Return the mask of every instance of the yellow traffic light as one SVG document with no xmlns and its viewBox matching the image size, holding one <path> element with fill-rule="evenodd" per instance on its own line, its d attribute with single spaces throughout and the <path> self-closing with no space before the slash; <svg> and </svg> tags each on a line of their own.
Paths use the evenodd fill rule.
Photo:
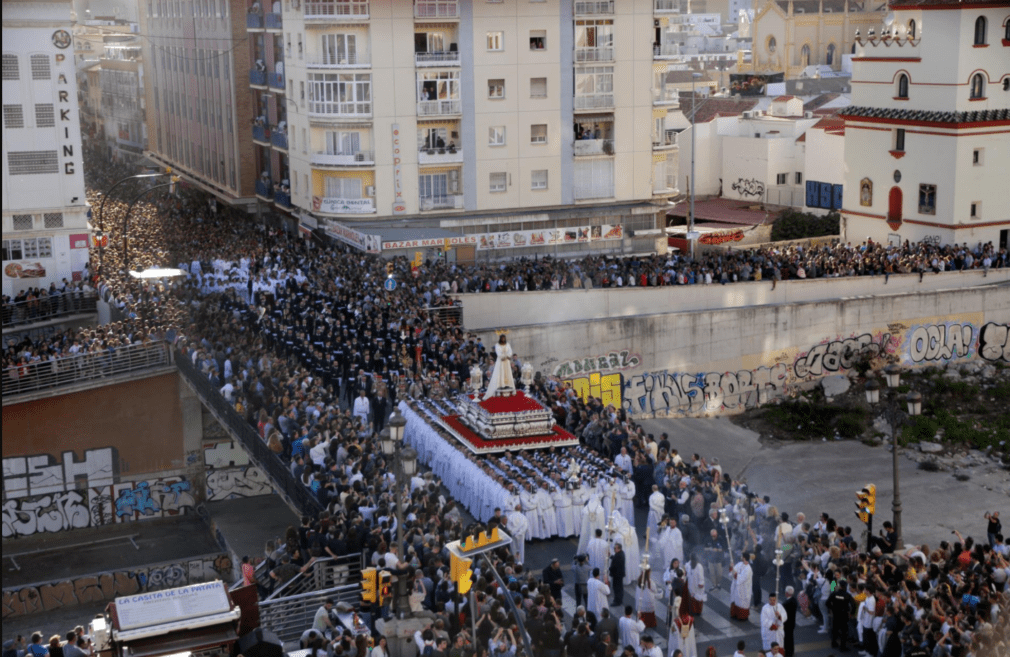
<svg viewBox="0 0 1010 657">
<path fill-rule="evenodd" d="M 472 560 L 459 557 L 450 553 L 450 576 L 452 581 L 456 583 L 458 592 L 462 595 L 468 594 L 473 582 L 473 574 L 471 568 Z"/>
<path fill-rule="evenodd" d="M 868 484 L 865 488 L 867 495 L 867 501 L 868 505 L 867 510 L 871 515 L 875 515 L 876 489 L 875 484 Z"/>
<path fill-rule="evenodd" d="M 868 523 L 873 515 L 875 515 L 876 488 L 874 484 L 866 484 L 868 485 L 856 493 L 858 501 L 856 503 L 858 510 L 856 514 L 862 522 Z"/>
<path fill-rule="evenodd" d="M 377 587 L 377 572 L 375 568 L 369 568 L 362 571 L 362 590 L 361 597 L 362 603 L 376 603 L 378 590 Z"/>
<path fill-rule="evenodd" d="M 378 602 L 380 606 L 384 606 L 389 599 L 390 601 L 392 597 L 391 580 L 391 573 L 387 571 L 381 571 L 379 574 L 379 589 Z"/>
</svg>

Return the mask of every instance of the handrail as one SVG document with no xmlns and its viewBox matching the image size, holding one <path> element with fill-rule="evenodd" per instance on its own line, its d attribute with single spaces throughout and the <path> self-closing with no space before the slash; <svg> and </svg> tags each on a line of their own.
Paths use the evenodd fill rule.
<svg viewBox="0 0 1010 657">
<path fill-rule="evenodd" d="M 334 558 L 330 557 L 319 558 L 314 561 L 310 570 L 299 574 L 279 586 L 267 597 L 266 601 L 295 596 L 303 593 L 326 588 L 327 589 L 345 585 L 344 581 L 361 572 L 362 553 L 355 553 Z"/>
<path fill-rule="evenodd" d="M 220 393 L 219 388 L 202 375 L 185 352 L 180 352 L 175 359 L 180 374 L 190 385 L 206 407 L 232 436 L 240 442 L 251 459 L 267 474 L 275 488 L 286 500 L 302 514 L 314 517 L 323 510 L 323 506 L 307 487 L 294 479 L 288 467 L 279 456 L 271 451 L 254 427 L 250 425 Z"/>
<path fill-rule="evenodd" d="M 338 603 L 345 602 L 355 606 L 359 603 L 360 584 L 351 584 L 273 600 L 260 602 L 259 607 L 260 624 L 273 632 L 284 641 L 297 641 L 304 629 L 311 626 L 316 611 L 329 598 Z"/>
<path fill-rule="evenodd" d="M 81 313 L 91 313 L 97 311 L 97 302 L 98 296 L 96 292 L 87 292 L 75 290 L 18 302 L 5 302 L 2 306 L 2 327 L 6 328 L 20 324 L 26 324 L 51 318 Z"/>
<path fill-rule="evenodd" d="M 11 396 L 34 391 L 80 383 L 159 366 L 171 366 L 172 355 L 166 343 L 161 341 L 142 344 L 136 344 L 119 347 L 106 351 L 82 353 L 71 356 L 9 367 L 3 370 L 2 394 L 5 401 Z"/>
</svg>

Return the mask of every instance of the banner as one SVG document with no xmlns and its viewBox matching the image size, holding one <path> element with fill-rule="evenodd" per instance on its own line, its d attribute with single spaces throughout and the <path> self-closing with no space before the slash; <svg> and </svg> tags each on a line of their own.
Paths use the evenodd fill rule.
<svg viewBox="0 0 1010 657">
<path fill-rule="evenodd" d="M 480 234 L 476 236 L 478 250 L 490 250 L 520 248 L 531 246 L 540 246 L 560 244 L 619 240 L 624 238 L 623 225 L 605 225 L 573 227 L 554 229 L 527 230 Z"/>
<path fill-rule="evenodd" d="M 313 211 L 331 214 L 350 213 L 370 213 L 374 211 L 374 205 L 373 200 L 369 198 L 359 199 L 348 199 L 336 197 L 326 197 L 312 196 Z"/>
<path fill-rule="evenodd" d="M 368 253 L 377 254 L 381 252 L 381 236 L 362 233 L 351 228 L 338 223 L 328 222 L 326 232 L 331 237 Z"/>
<path fill-rule="evenodd" d="M 408 240 L 395 240 L 382 242 L 382 249 L 403 249 L 423 247 L 426 248 L 443 248 L 464 245 L 473 245 L 477 244 L 477 236 L 473 235 L 463 235 L 461 236 L 429 238 Z"/>
</svg>

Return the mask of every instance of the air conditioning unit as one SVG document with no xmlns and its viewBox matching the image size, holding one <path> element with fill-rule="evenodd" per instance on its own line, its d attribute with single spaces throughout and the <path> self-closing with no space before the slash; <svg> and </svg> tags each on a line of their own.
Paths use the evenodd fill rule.
<svg viewBox="0 0 1010 657">
<path fill-rule="evenodd" d="M 660 20 L 658 19 L 654 19 L 654 28 L 660 28 L 661 26 Z"/>
<path fill-rule="evenodd" d="M 375 186 L 373 185 L 369 185 L 367 186 L 366 187 L 366 196 L 371 198 L 375 196 Z"/>
<path fill-rule="evenodd" d="M 742 118 L 746 119 L 750 119 L 753 118 L 753 112 L 751 111 L 746 111 L 742 113 Z"/>
<path fill-rule="evenodd" d="M 355 158 L 355 162 L 363 162 L 365 161 L 365 157 L 363 153 L 359 152 L 360 153 L 355 153 L 354 160 Z"/>
</svg>

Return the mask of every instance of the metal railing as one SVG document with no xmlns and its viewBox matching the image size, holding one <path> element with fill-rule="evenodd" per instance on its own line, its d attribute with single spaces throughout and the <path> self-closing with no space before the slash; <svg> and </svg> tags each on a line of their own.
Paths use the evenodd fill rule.
<svg viewBox="0 0 1010 657">
<path fill-rule="evenodd" d="M 269 87 L 283 90 L 285 87 L 284 75 L 281 73 L 272 72 L 267 74 L 267 83 Z"/>
<path fill-rule="evenodd" d="M 653 50 L 654 56 L 657 57 L 678 56 L 680 53 L 680 44 L 671 44 L 653 44 Z"/>
<path fill-rule="evenodd" d="M 253 125 L 252 128 L 253 138 L 255 141 L 266 142 L 270 142 L 270 130 L 266 126 L 260 125 Z"/>
<path fill-rule="evenodd" d="M 335 1 L 327 2 L 305 2 L 304 16 L 306 20 L 335 18 L 368 20 L 369 16 L 369 5 L 368 1 L 357 2 Z"/>
<path fill-rule="evenodd" d="M 233 438 L 240 442 L 249 456 L 268 476 L 275 489 L 303 514 L 316 517 L 323 508 L 319 501 L 309 489 L 293 478 L 287 464 L 269 449 L 254 427 L 250 425 L 220 393 L 219 388 L 197 369 L 188 354 L 180 353 L 175 359 L 180 375 L 185 378 L 206 407 Z"/>
<path fill-rule="evenodd" d="M 460 53 L 457 51 L 442 51 L 440 52 L 419 52 L 415 53 L 415 62 L 416 66 L 423 66 L 428 65 L 432 66 L 447 65 L 456 65 L 460 64 Z"/>
<path fill-rule="evenodd" d="M 370 52 L 351 52 L 349 53 L 325 53 L 321 55 L 307 60 L 305 65 L 310 68 L 329 68 L 352 67 L 361 67 L 370 65 Z"/>
<path fill-rule="evenodd" d="M 344 602 L 354 606 L 359 605 L 361 588 L 359 584 L 350 584 L 332 588 L 318 590 L 260 602 L 259 607 L 260 625 L 275 633 L 283 642 L 297 641 L 305 629 L 312 626 L 315 614 L 328 598 L 337 603 Z"/>
<path fill-rule="evenodd" d="M 423 196 L 419 198 L 420 211 L 425 211 L 445 209 L 461 209 L 463 204 L 463 199 L 462 195 L 449 195 L 445 196 Z"/>
<path fill-rule="evenodd" d="M 140 370 L 172 365 L 172 354 L 166 342 L 153 342 L 117 347 L 111 350 L 83 353 L 56 359 L 8 367 L 3 371 L 2 394 L 5 401 L 10 396 L 102 379 Z"/>
<path fill-rule="evenodd" d="M 414 7 L 414 14 L 415 18 L 459 18 L 459 4 L 454 0 L 416 0 Z"/>
<path fill-rule="evenodd" d="M 595 94 L 591 95 L 578 95 L 574 97 L 574 109 L 591 109 L 612 108 L 615 106 L 613 94 Z"/>
<path fill-rule="evenodd" d="M 62 294 L 57 294 L 27 301 L 4 303 L 2 307 L 2 327 L 6 328 L 23 324 L 28 324 L 53 318 L 75 314 L 96 312 L 97 292 L 68 291 Z"/>
<path fill-rule="evenodd" d="M 614 49 L 611 47 L 597 47 L 593 48 L 577 48 L 574 53 L 576 63 L 599 62 L 610 62 L 614 60 Z"/>
<path fill-rule="evenodd" d="M 310 114 L 320 117 L 343 117 L 366 118 L 371 117 L 372 111 L 372 103 L 369 101 L 310 101 L 308 110 Z"/>
<path fill-rule="evenodd" d="M 269 29 L 281 29 L 283 24 L 282 23 L 282 15 L 279 13 L 271 13 L 265 13 L 265 27 Z"/>
<path fill-rule="evenodd" d="M 253 69 L 249 73 L 249 82 L 251 85 L 262 86 L 266 86 L 266 73 L 267 72 Z"/>
<path fill-rule="evenodd" d="M 612 139 L 583 139 L 573 142 L 573 153 L 576 156 L 591 155 L 611 155 L 615 152 Z"/>
<path fill-rule="evenodd" d="M 255 184 L 255 191 L 256 195 L 269 200 L 273 199 L 273 189 L 268 185 L 265 182 L 257 180 Z"/>
<path fill-rule="evenodd" d="M 461 100 L 431 100 L 419 101 L 417 104 L 417 116 L 448 115 L 461 114 Z"/>
<path fill-rule="evenodd" d="M 462 305 L 454 305 L 450 306 L 436 306 L 426 307 L 425 309 L 431 318 L 449 325 L 462 326 L 463 314 L 463 309 Z"/>
<path fill-rule="evenodd" d="M 288 149 L 288 142 L 286 132 L 275 130 L 271 132 L 270 140 L 273 146 L 286 150 Z"/>
<path fill-rule="evenodd" d="M 363 557 L 362 553 L 355 553 L 334 558 L 330 557 L 316 559 L 308 570 L 279 585 L 263 602 L 267 602 L 315 591 L 338 588 L 351 584 L 356 584 L 360 579 Z"/>
<path fill-rule="evenodd" d="M 263 25 L 262 15 L 257 13 L 248 13 L 246 22 L 247 28 L 252 29 L 261 29 Z"/>
<path fill-rule="evenodd" d="M 335 153 L 317 152 L 309 154 L 309 159 L 311 164 L 323 166 L 349 166 L 370 165 L 374 164 L 374 151 L 366 150 L 361 150 L 356 152 L 344 153 Z"/>
<path fill-rule="evenodd" d="M 680 5 L 680 0 L 654 0 L 654 12 L 670 12 L 679 11 Z"/>
<path fill-rule="evenodd" d="M 614 0 L 577 0 L 574 4 L 574 13 L 577 15 L 609 15 L 614 13 Z"/>
</svg>

